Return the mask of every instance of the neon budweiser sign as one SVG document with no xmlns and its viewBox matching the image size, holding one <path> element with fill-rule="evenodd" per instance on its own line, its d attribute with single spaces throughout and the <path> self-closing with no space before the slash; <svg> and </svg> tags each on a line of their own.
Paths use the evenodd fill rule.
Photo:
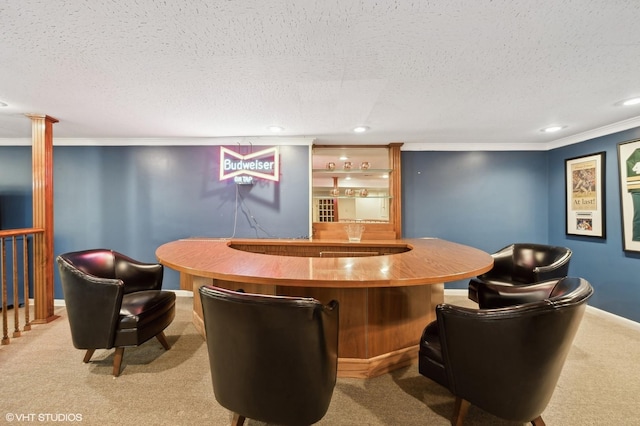
<svg viewBox="0 0 640 426">
<path fill-rule="evenodd" d="M 279 152 L 278 147 L 274 147 L 265 149 L 247 154 L 242 154 L 225 147 L 220 147 L 220 181 L 234 178 L 235 183 L 253 183 L 253 177 L 274 181 L 279 181 Z"/>
</svg>

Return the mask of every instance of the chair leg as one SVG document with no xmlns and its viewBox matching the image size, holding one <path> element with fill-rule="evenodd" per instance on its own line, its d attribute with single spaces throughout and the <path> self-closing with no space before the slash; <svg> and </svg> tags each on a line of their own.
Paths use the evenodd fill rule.
<svg viewBox="0 0 640 426">
<path fill-rule="evenodd" d="M 461 398 L 456 396 L 456 400 L 455 401 L 453 417 L 451 422 L 453 426 L 462 426 L 470 406 L 469 402 Z"/>
<path fill-rule="evenodd" d="M 164 332 L 162 332 L 157 335 L 156 336 L 157 339 L 166 350 L 169 350 L 171 347 L 168 342 L 165 335 L 164 336 Z"/>
<path fill-rule="evenodd" d="M 541 416 L 539 416 L 530 422 L 534 426 L 545 426 L 545 422 L 543 420 Z"/>
<path fill-rule="evenodd" d="M 88 349 L 86 352 L 84 357 L 83 360 L 84 363 L 88 363 L 90 360 L 95 351 L 95 349 Z"/>
<path fill-rule="evenodd" d="M 113 367 L 113 376 L 117 378 L 120 374 L 122 359 L 123 359 L 124 347 L 117 347 L 115 351 Z"/>
<path fill-rule="evenodd" d="M 236 413 L 233 413 L 232 421 L 231 422 L 231 426 L 243 426 L 246 418 Z"/>
</svg>

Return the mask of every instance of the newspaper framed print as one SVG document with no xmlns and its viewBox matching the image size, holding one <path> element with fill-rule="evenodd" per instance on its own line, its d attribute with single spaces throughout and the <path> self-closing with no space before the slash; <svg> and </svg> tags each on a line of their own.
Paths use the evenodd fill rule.
<svg viewBox="0 0 640 426">
<path fill-rule="evenodd" d="M 565 160 L 566 202 L 566 234 L 601 238 L 606 238 L 605 225 L 605 160 L 605 151 Z"/>
</svg>

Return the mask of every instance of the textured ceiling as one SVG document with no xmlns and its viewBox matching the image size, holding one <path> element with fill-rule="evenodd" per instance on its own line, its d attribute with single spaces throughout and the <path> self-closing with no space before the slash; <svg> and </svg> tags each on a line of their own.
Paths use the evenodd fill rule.
<svg viewBox="0 0 640 426">
<path fill-rule="evenodd" d="M 154 1 L 150 0 L 5 0 L 0 3 L 0 100 L 10 105 L 0 109 L 0 139 L 30 136 L 30 124 L 24 113 L 48 114 L 58 119 L 53 136 L 64 138 L 195 138 L 273 136 L 266 128 L 273 124 L 284 127 L 283 135 L 313 137 L 319 143 L 386 143 L 391 142 L 453 144 L 545 144 L 613 124 L 640 118 L 640 106 L 622 108 L 615 103 L 640 94 L 640 5 L 637 0 L 468 0 L 464 1 L 392 0 L 365 1 L 335 0 Z M 544 134 L 539 129 L 552 124 L 567 126 L 560 133 Z M 370 126 L 370 132 L 355 135 L 350 130 L 357 125 Z"/>
</svg>

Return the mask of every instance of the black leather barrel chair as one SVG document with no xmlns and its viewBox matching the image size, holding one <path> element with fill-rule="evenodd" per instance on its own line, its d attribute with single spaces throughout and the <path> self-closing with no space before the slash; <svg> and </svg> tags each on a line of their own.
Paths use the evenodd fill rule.
<svg viewBox="0 0 640 426">
<path fill-rule="evenodd" d="M 419 357 L 419 372 L 450 390 L 456 399 L 452 424 L 461 425 L 471 404 L 495 416 L 511 421 L 530 422 L 535 425 L 543 425 L 542 415 L 552 395 L 586 307 L 586 303 L 593 293 L 591 285 L 582 278 L 566 277 L 556 281 L 547 297 L 513 306 L 493 309 L 472 309 L 446 304 L 438 305 L 436 309 L 437 318 L 424 329 L 420 342 Z M 537 289 L 530 297 L 535 298 L 543 290 Z"/>
<path fill-rule="evenodd" d="M 503 248 L 492 254 L 494 261 L 493 268 L 484 274 L 470 280 L 468 287 L 468 298 L 478 303 L 477 295 L 479 287 L 488 284 L 507 286 L 518 286 L 529 285 L 552 279 L 566 277 L 568 273 L 572 251 L 566 247 L 529 243 L 515 243 Z"/>
<path fill-rule="evenodd" d="M 76 349 L 87 349 L 83 362 L 88 363 L 96 349 L 107 349 L 116 348 L 113 367 L 113 376 L 119 376 L 125 347 L 138 346 L 155 336 L 167 351 L 170 347 L 163 330 L 173 321 L 175 314 L 175 293 L 161 290 L 163 279 L 163 265 L 155 263 L 142 263 L 112 250 L 104 249 L 93 249 L 67 253 L 58 256 L 57 260 L 73 344 Z"/>
<path fill-rule="evenodd" d="M 320 420 L 328 410 L 337 377 L 337 364 L 339 305 L 335 300 L 325 306 L 313 298 L 260 295 L 228 290 L 212 286 L 204 286 L 199 289 L 201 298 L 211 375 L 215 397 L 219 404 L 233 412 L 232 425 L 242 425 L 247 418 L 271 424 L 286 425 L 310 425 Z"/>
</svg>

